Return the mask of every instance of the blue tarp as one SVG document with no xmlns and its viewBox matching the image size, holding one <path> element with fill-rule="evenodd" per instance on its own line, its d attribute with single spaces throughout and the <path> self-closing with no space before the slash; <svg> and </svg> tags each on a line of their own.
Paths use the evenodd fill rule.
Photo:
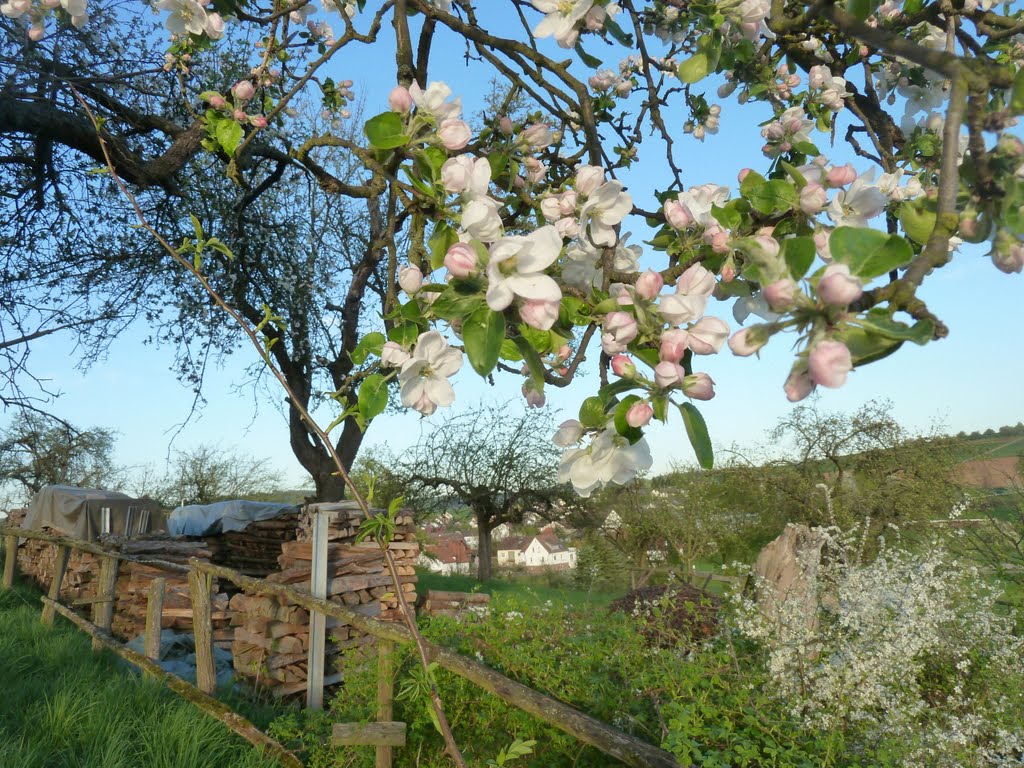
<svg viewBox="0 0 1024 768">
<path fill-rule="evenodd" d="M 298 511 L 298 506 L 276 502 L 260 502 L 240 500 L 233 500 L 204 505 L 189 505 L 178 507 L 172 512 L 167 521 L 167 532 L 173 536 L 201 536 L 243 530 L 252 522 L 270 519 Z"/>
</svg>

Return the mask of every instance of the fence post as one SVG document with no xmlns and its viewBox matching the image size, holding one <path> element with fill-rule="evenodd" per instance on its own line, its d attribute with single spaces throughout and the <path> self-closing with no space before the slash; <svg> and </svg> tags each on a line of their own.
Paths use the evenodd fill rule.
<svg viewBox="0 0 1024 768">
<path fill-rule="evenodd" d="M 377 722 L 383 722 L 393 721 L 394 642 L 388 640 L 378 639 L 378 676 L 377 699 Z M 375 768 L 392 768 L 392 747 L 388 745 L 377 745 L 376 750 Z"/>
<path fill-rule="evenodd" d="M 307 686 L 306 707 L 312 709 L 323 709 L 323 704 L 325 647 L 326 641 L 326 617 L 318 611 L 310 611 L 309 646 L 307 669 Z M 312 505 L 312 551 L 310 585 L 311 594 L 318 598 L 326 598 L 327 586 L 328 516 L 316 505 Z"/>
<path fill-rule="evenodd" d="M 100 568 L 96 591 L 97 602 L 93 606 L 93 623 L 109 634 L 111 630 L 116 598 L 116 584 L 118 576 L 119 561 L 116 557 L 102 556 L 100 560 Z M 102 643 L 94 638 L 92 644 L 93 649 L 96 653 L 104 647 Z"/>
<path fill-rule="evenodd" d="M 216 688 L 216 676 L 213 653 L 211 591 L 211 577 L 207 574 L 198 571 L 193 568 L 189 572 L 189 580 L 192 608 L 192 614 L 195 647 L 197 687 L 206 694 L 213 694 Z"/>
<path fill-rule="evenodd" d="M 161 641 L 163 604 L 166 581 L 164 577 L 154 577 L 150 583 L 147 598 L 147 608 L 144 641 L 144 652 L 145 656 L 155 661 L 159 661 Z"/>
<path fill-rule="evenodd" d="M 13 535 L 7 535 L 5 538 L 5 561 L 3 577 L 3 587 L 9 589 L 13 586 L 13 582 L 16 569 L 18 541 L 18 537 Z"/>
<path fill-rule="evenodd" d="M 50 600 L 59 601 L 60 590 L 69 559 L 70 553 L 69 547 L 62 545 L 58 545 L 57 550 L 52 581 L 49 589 L 48 596 Z M 44 624 L 53 624 L 55 615 L 55 609 L 50 605 L 44 605 L 42 612 L 41 619 Z"/>
</svg>

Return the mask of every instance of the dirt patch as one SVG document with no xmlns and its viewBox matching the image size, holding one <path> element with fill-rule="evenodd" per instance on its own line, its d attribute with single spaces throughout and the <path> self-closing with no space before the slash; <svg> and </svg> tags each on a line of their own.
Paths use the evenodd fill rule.
<svg viewBox="0 0 1024 768">
<path fill-rule="evenodd" d="M 660 586 L 645 587 L 634 590 L 609 605 L 610 610 L 617 610 L 636 617 L 641 623 L 641 630 L 651 643 L 663 647 L 672 647 L 682 643 L 693 643 L 708 639 L 716 632 L 721 601 L 719 597 L 689 584 L 677 584 L 670 587 Z"/>
<path fill-rule="evenodd" d="M 1021 474 L 1019 464 L 1019 457 L 1011 456 L 998 458 L 973 460 L 962 462 L 954 468 L 954 476 L 957 481 L 967 486 L 983 488 L 999 488 L 1024 487 L 1024 478 Z"/>
</svg>

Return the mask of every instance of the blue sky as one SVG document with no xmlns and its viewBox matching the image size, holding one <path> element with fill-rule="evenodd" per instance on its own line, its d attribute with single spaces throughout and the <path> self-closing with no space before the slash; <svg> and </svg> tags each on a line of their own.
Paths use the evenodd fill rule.
<svg viewBox="0 0 1024 768">
<path fill-rule="evenodd" d="M 243 370 L 255 355 L 246 347 L 208 372 L 204 393 L 208 403 L 179 433 L 178 427 L 188 417 L 194 395 L 169 372 L 173 350 L 142 345 L 142 328 L 115 340 L 107 357 L 85 372 L 77 370 L 67 341 L 55 336 L 36 342 L 32 359 L 34 369 L 62 393 L 52 410 L 79 426 L 104 426 L 119 432 L 116 458 L 122 465 L 164 464 L 172 437 L 176 448 L 211 442 L 273 460 L 292 485 L 304 482 L 304 474 L 289 450 L 282 394 L 268 386 L 253 390 Z M 1024 324 L 1024 276 L 999 274 L 985 255 L 985 247 L 972 247 L 926 281 L 922 296 L 951 329 L 949 338 L 923 347 L 906 346 L 890 358 L 853 372 L 843 389 L 822 391 L 822 404 L 828 409 L 851 410 L 873 398 L 889 398 L 896 418 L 912 429 L 924 431 L 937 421 L 950 431 L 984 429 L 1024 419 L 1019 393 L 1024 375 L 1021 334 Z M 716 445 L 749 445 L 761 441 L 766 430 L 791 408 L 781 389 L 792 362 L 792 336 L 775 337 L 758 358 L 735 359 L 729 352 L 696 361 L 717 381 L 716 400 L 700 404 Z M 665 115 L 678 129 L 686 185 L 715 182 L 736 188 L 736 173 L 744 166 L 765 170 L 758 125 L 769 114 L 763 104 L 740 107 L 723 103 L 721 132 L 701 143 L 682 135 L 683 113 Z M 390 51 L 362 49 L 332 65 L 331 76 L 355 81 L 355 92 L 365 100 L 367 117 L 385 109 L 394 64 Z M 467 114 L 475 112 L 492 73 L 480 64 L 465 65 L 459 54 L 432 57 L 433 79 L 445 79 L 462 94 Z M 519 381 L 506 377 L 491 389 L 466 364 L 456 378 L 456 410 L 470 408 L 482 399 L 521 401 Z M 396 451 L 415 442 L 426 423 L 411 413 L 382 415 L 371 427 L 364 446 L 387 444 Z M 649 431 L 656 472 L 693 459 L 679 419 Z M 652 143 L 636 172 L 623 177 L 638 204 L 653 207 L 651 192 L 665 180 L 658 177 L 660 145 Z M 597 384 L 593 370 L 567 391 L 549 390 L 549 403 L 568 419 Z M 713 303 L 709 311 L 734 324 L 729 305 Z M 709 102 L 718 103 L 713 81 L 707 87 Z M 589 43 L 588 50 L 602 55 L 602 46 Z M 841 163 L 847 156 L 837 150 L 835 156 Z M 815 136 L 824 151 L 826 140 Z"/>
</svg>

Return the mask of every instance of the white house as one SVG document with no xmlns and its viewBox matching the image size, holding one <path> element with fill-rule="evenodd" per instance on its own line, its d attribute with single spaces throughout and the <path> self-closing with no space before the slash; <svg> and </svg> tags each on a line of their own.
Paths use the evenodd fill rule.
<svg viewBox="0 0 1024 768">
<path fill-rule="evenodd" d="M 577 562 L 577 553 L 575 548 L 568 548 L 555 536 L 548 534 L 532 537 L 520 551 L 516 559 L 516 563 L 528 569 L 549 569 L 560 570 L 575 569 Z"/>
</svg>

